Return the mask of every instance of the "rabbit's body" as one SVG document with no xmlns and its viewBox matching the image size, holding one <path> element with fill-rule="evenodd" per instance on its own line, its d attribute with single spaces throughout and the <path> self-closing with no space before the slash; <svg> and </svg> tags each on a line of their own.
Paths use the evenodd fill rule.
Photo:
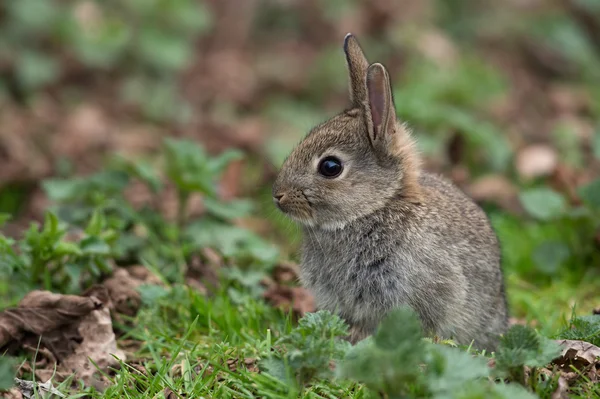
<svg viewBox="0 0 600 399">
<path fill-rule="evenodd" d="M 384 207 L 337 230 L 305 227 L 302 255 L 301 281 L 315 296 L 319 308 L 336 312 L 353 326 L 353 341 L 371 334 L 388 311 L 402 304 L 408 304 L 419 314 L 425 329 L 443 337 L 455 337 L 459 343 L 469 344 L 473 338 L 478 348 L 494 348 L 497 334 L 506 330 L 507 319 L 498 243 L 483 212 L 460 191 L 443 178 L 423 172 L 419 180 L 423 188 L 423 204 L 413 204 L 394 198 Z"/>
<path fill-rule="evenodd" d="M 353 342 L 371 334 L 388 311 L 397 306 L 409 305 L 418 313 L 427 331 L 467 344 L 473 340 L 479 348 L 494 349 L 497 336 L 507 329 L 507 312 L 498 240 L 484 212 L 461 191 L 445 179 L 423 172 L 409 130 L 396 120 L 387 70 L 380 64 L 369 65 L 355 39 L 349 35 L 344 43 L 350 74 L 352 107 L 313 129 L 287 158 L 273 187 L 274 200 L 281 210 L 304 225 L 301 271 L 302 282 L 313 293 L 320 308 L 337 312 L 353 326 Z"/>
</svg>

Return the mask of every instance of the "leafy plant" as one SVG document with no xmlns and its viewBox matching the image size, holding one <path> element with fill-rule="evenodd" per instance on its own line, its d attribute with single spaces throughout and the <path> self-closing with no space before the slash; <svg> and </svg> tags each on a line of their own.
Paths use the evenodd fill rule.
<svg viewBox="0 0 600 399">
<path fill-rule="evenodd" d="M 276 345 L 279 349 L 274 356 L 264 361 L 262 365 L 271 374 L 284 381 L 295 382 L 298 386 L 303 386 L 314 378 L 319 377 L 323 378 L 331 375 L 330 362 L 341 359 L 349 347 L 349 342 L 339 340 L 348 334 L 347 326 L 340 318 L 326 311 L 320 311 L 316 313 L 308 313 L 300 320 L 297 327 L 277 341 Z"/>
<path fill-rule="evenodd" d="M 187 140 L 166 139 L 164 144 L 161 161 L 158 165 L 141 160 L 133 162 L 118 158 L 108 169 L 89 176 L 64 179 L 52 179 L 44 182 L 44 187 L 49 197 L 57 204 L 56 213 L 64 220 L 75 225 L 82 226 L 98 208 L 105 216 L 105 225 L 116 233 L 114 254 L 118 263 L 144 262 L 156 266 L 169 281 L 181 281 L 185 275 L 189 258 L 201 248 L 212 247 L 242 267 L 269 267 L 275 263 L 279 253 L 275 248 L 248 230 L 231 225 L 231 220 L 248 215 L 253 206 L 248 200 L 235 200 L 224 203 L 218 196 L 218 183 L 223 172 L 229 163 L 240 158 L 242 154 L 238 151 L 231 150 L 212 157 L 197 143 Z M 124 195 L 125 188 L 135 180 L 141 181 L 147 186 L 152 196 L 140 207 L 134 208 Z M 175 188 L 177 195 L 177 216 L 175 221 L 166 219 L 156 207 L 168 186 Z M 201 194 L 206 213 L 195 220 L 188 218 L 187 212 L 191 194 Z"/>
<path fill-rule="evenodd" d="M 138 104 L 144 116 L 160 121 L 184 118 L 189 113 L 187 105 L 176 90 L 176 74 L 185 68 L 192 60 L 195 40 L 210 31 L 212 24 L 212 15 L 205 3 L 192 0 L 163 1 L 159 0 L 139 1 L 90 1 L 24 0 L 6 2 L 0 13 L 0 63 L 6 64 L 15 90 L 21 97 L 30 97 L 48 85 L 60 80 L 68 71 L 71 60 L 76 60 L 86 71 L 96 73 L 115 72 L 122 87 L 122 100 Z"/>
<path fill-rule="evenodd" d="M 0 391 L 7 390 L 13 386 L 14 382 L 13 380 L 16 373 L 15 371 L 16 361 L 12 358 L 4 355 L 0 357 Z"/>
<path fill-rule="evenodd" d="M 434 344 L 423 339 L 420 323 L 415 313 L 410 308 L 404 307 L 391 312 L 381 324 L 374 336 L 363 341 L 350 350 L 339 368 L 338 375 L 345 378 L 349 378 L 365 383 L 372 391 L 384 393 L 391 398 L 413 397 L 420 398 L 485 398 L 490 397 L 507 398 L 520 397 L 527 398 L 532 396 L 521 388 L 511 387 L 507 388 L 503 385 L 493 385 L 488 379 L 491 372 L 484 357 L 471 354 L 458 348 Z"/>
<path fill-rule="evenodd" d="M 0 268 L 4 275 L 12 276 L 19 275 L 25 276 L 31 287 L 43 287 L 49 290 L 72 292 L 78 291 L 88 281 L 112 270 L 111 264 L 109 260 L 116 235 L 111 229 L 105 229 L 104 216 L 99 212 L 95 212 L 84 230 L 77 233 L 78 237 L 69 239 L 68 235 L 69 231 L 67 224 L 60 222 L 56 215 L 51 212 L 46 212 L 43 228 L 34 222 L 21 240 L 17 241 L 0 234 Z"/>
<path fill-rule="evenodd" d="M 570 320 L 569 327 L 560 332 L 557 336 L 557 338 L 561 339 L 582 340 L 593 344 L 600 347 L 600 315 L 592 315 L 590 316 L 574 317 Z"/>
<path fill-rule="evenodd" d="M 496 370 L 499 375 L 507 376 L 512 380 L 525 385 L 525 366 L 534 368 L 532 376 L 529 380 L 533 389 L 538 382 L 536 379 L 535 368 L 545 366 L 560 354 L 560 349 L 557 344 L 545 338 L 540 336 L 532 329 L 528 327 L 520 325 L 514 325 L 510 329 L 502 338 L 496 354 Z"/>
</svg>

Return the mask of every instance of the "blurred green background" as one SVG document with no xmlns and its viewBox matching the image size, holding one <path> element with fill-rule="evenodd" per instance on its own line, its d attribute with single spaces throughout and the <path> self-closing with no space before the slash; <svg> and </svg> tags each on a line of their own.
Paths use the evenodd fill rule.
<svg viewBox="0 0 600 399">
<path fill-rule="evenodd" d="M 201 144 L 211 155 L 235 148 L 245 155 L 225 168 L 216 195 L 222 201 L 250 197 L 234 205 L 204 204 L 211 212 L 225 214 L 233 223 L 279 244 L 283 254 L 294 259 L 299 239 L 298 230 L 271 207 L 270 186 L 277 168 L 296 142 L 313 126 L 347 106 L 347 79 L 342 49 L 343 36 L 350 31 L 357 36 L 370 60 L 384 63 L 392 75 L 397 114 L 413 128 L 428 168 L 447 176 L 479 202 L 489 214 L 501 240 L 513 317 L 552 332 L 574 312 L 585 314 L 600 306 L 600 1 L 590 0 L 401 0 L 119 0 L 3 0 L 0 9 L 0 211 L 14 216 L 1 230 L 8 236 L 19 237 L 32 220 L 40 220 L 52 202 L 68 196 L 65 186 L 40 183 L 46 179 L 89 175 L 115 163 L 115 159 L 156 161 L 165 138 L 186 138 Z M 177 206 L 177 189 L 167 185 L 157 203 L 166 218 L 187 217 Z M 148 192 L 137 184 L 110 186 L 132 203 L 143 202 Z M 205 171 L 183 163 L 171 170 Z M 105 180 L 84 189 L 96 190 Z"/>
</svg>

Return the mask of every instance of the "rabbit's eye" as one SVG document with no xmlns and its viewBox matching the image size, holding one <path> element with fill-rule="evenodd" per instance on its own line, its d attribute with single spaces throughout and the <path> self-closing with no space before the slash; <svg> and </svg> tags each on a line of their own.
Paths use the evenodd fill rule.
<svg viewBox="0 0 600 399">
<path fill-rule="evenodd" d="M 329 156 L 324 158 L 320 161 L 318 169 L 319 173 L 325 177 L 330 178 L 334 178 L 340 175 L 343 169 L 342 162 L 337 157 Z"/>
</svg>

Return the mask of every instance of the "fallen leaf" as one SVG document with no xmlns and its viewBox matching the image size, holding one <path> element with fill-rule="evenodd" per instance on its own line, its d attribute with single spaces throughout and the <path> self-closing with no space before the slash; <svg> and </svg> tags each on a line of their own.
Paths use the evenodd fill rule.
<svg viewBox="0 0 600 399">
<path fill-rule="evenodd" d="M 299 272 L 298 265 L 294 263 L 290 262 L 281 262 L 274 267 L 273 274 L 274 280 L 279 283 L 289 283 L 298 281 L 299 277 Z"/>
<path fill-rule="evenodd" d="M 542 144 L 533 144 L 522 149 L 517 153 L 515 161 L 515 167 L 521 178 L 526 179 L 526 180 L 551 175 L 558 165 L 558 157 L 555 149 L 550 146 Z"/>
<path fill-rule="evenodd" d="M 503 208 L 512 212 L 517 213 L 521 212 L 522 208 L 519 202 L 517 187 L 506 177 L 502 175 L 488 175 L 477 179 L 468 186 L 465 191 L 471 198 L 477 202 L 489 202 L 494 203 Z"/>
<path fill-rule="evenodd" d="M 101 308 L 103 304 L 99 299 L 93 296 L 89 297 L 70 295 L 55 294 L 48 291 L 33 291 L 24 297 L 16 308 L 9 308 L 0 313 L 0 347 L 4 347 L 11 341 L 19 341 L 26 332 L 39 336 L 49 331 L 57 329 L 64 325 L 76 322 L 93 311 Z"/>
<path fill-rule="evenodd" d="M 316 311 L 316 307 L 314 297 L 303 287 L 291 287 L 279 285 L 273 285 L 263 293 L 263 297 L 267 300 L 274 306 L 279 307 L 286 311 L 292 310 L 296 316 L 302 317 L 307 313 Z"/>
<path fill-rule="evenodd" d="M 82 379 L 88 385 L 97 385 L 98 381 L 95 376 L 98 367 L 102 372 L 119 366 L 119 360 L 126 360 L 125 353 L 117 347 L 116 337 L 113 330 L 109 307 L 103 307 L 92 312 L 83 318 L 79 323 L 77 329 L 81 338 L 81 342 L 74 352 L 62 361 L 62 366 L 74 371 L 77 377 Z"/>
<path fill-rule="evenodd" d="M 103 284 L 107 289 L 110 297 L 110 308 L 121 314 L 132 316 L 136 314 L 141 304 L 141 296 L 137 289 L 140 285 L 147 284 L 161 285 L 162 283 L 160 279 L 152 273 L 145 267 L 140 265 L 137 265 L 126 268 L 117 268 L 111 277 L 104 281 Z"/>
<path fill-rule="evenodd" d="M 551 398 L 552 399 L 569 399 L 568 390 L 568 384 L 565 378 L 561 376 L 560 376 L 558 380 L 558 384 L 556 390 L 552 393 Z"/>
<path fill-rule="evenodd" d="M 2 345 L 21 346 L 25 349 L 36 350 L 36 376 L 47 381 L 56 371 L 55 380 L 61 380 L 73 373 L 88 385 L 93 385 L 99 388 L 103 386 L 102 382 L 94 376 L 96 369 L 92 361 L 105 373 L 111 367 L 117 367 L 119 362 L 115 357 L 125 360 L 125 354 L 117 347 L 108 305 L 110 301 L 108 290 L 101 286 L 94 286 L 81 296 L 56 294 L 46 291 L 33 291 L 23 298 L 18 307 L 7 309 L 0 314 L 0 331 L 2 338 Z M 40 362 L 45 362 L 45 366 L 38 370 L 38 357 Z"/>
<path fill-rule="evenodd" d="M 231 358 L 226 361 L 227 366 L 229 370 L 233 372 L 237 371 L 241 363 L 243 366 L 247 371 L 254 372 L 259 372 L 258 363 L 256 358 L 246 358 L 241 362 L 239 358 Z"/>
<path fill-rule="evenodd" d="M 13 388 L 8 391 L 3 393 L 3 399 L 23 399 L 23 395 L 22 394 L 19 390 L 18 388 Z"/>
<path fill-rule="evenodd" d="M 575 367 L 578 370 L 582 370 L 599 363 L 600 352 L 600 348 L 588 342 L 576 340 L 557 340 L 556 342 L 563 347 L 560 357 L 559 357 L 552 362 L 556 364 L 562 369 L 571 370 L 571 366 Z"/>
<path fill-rule="evenodd" d="M 450 68 L 455 65 L 458 58 L 458 53 L 456 47 L 449 37 L 441 31 L 430 29 L 420 36 L 417 43 L 418 49 L 425 57 L 432 61 L 440 67 L 446 68 Z"/>
<path fill-rule="evenodd" d="M 19 391 L 20 391 L 23 397 L 28 399 L 33 398 L 38 398 L 39 396 L 44 397 L 51 395 L 55 395 L 62 398 L 66 397 L 65 395 L 52 386 L 51 380 L 44 383 L 42 383 L 15 378 L 15 382 Z"/>
<path fill-rule="evenodd" d="M 555 85 L 550 88 L 548 92 L 548 98 L 552 107 L 557 114 L 577 114 L 581 112 L 585 112 L 589 109 L 590 101 L 586 92 L 573 88 L 572 86 L 562 85 Z"/>
<path fill-rule="evenodd" d="M 178 395 L 169 388 L 167 388 L 169 387 L 165 388 L 163 392 L 164 396 L 165 399 L 178 399 L 179 397 Z"/>
</svg>

